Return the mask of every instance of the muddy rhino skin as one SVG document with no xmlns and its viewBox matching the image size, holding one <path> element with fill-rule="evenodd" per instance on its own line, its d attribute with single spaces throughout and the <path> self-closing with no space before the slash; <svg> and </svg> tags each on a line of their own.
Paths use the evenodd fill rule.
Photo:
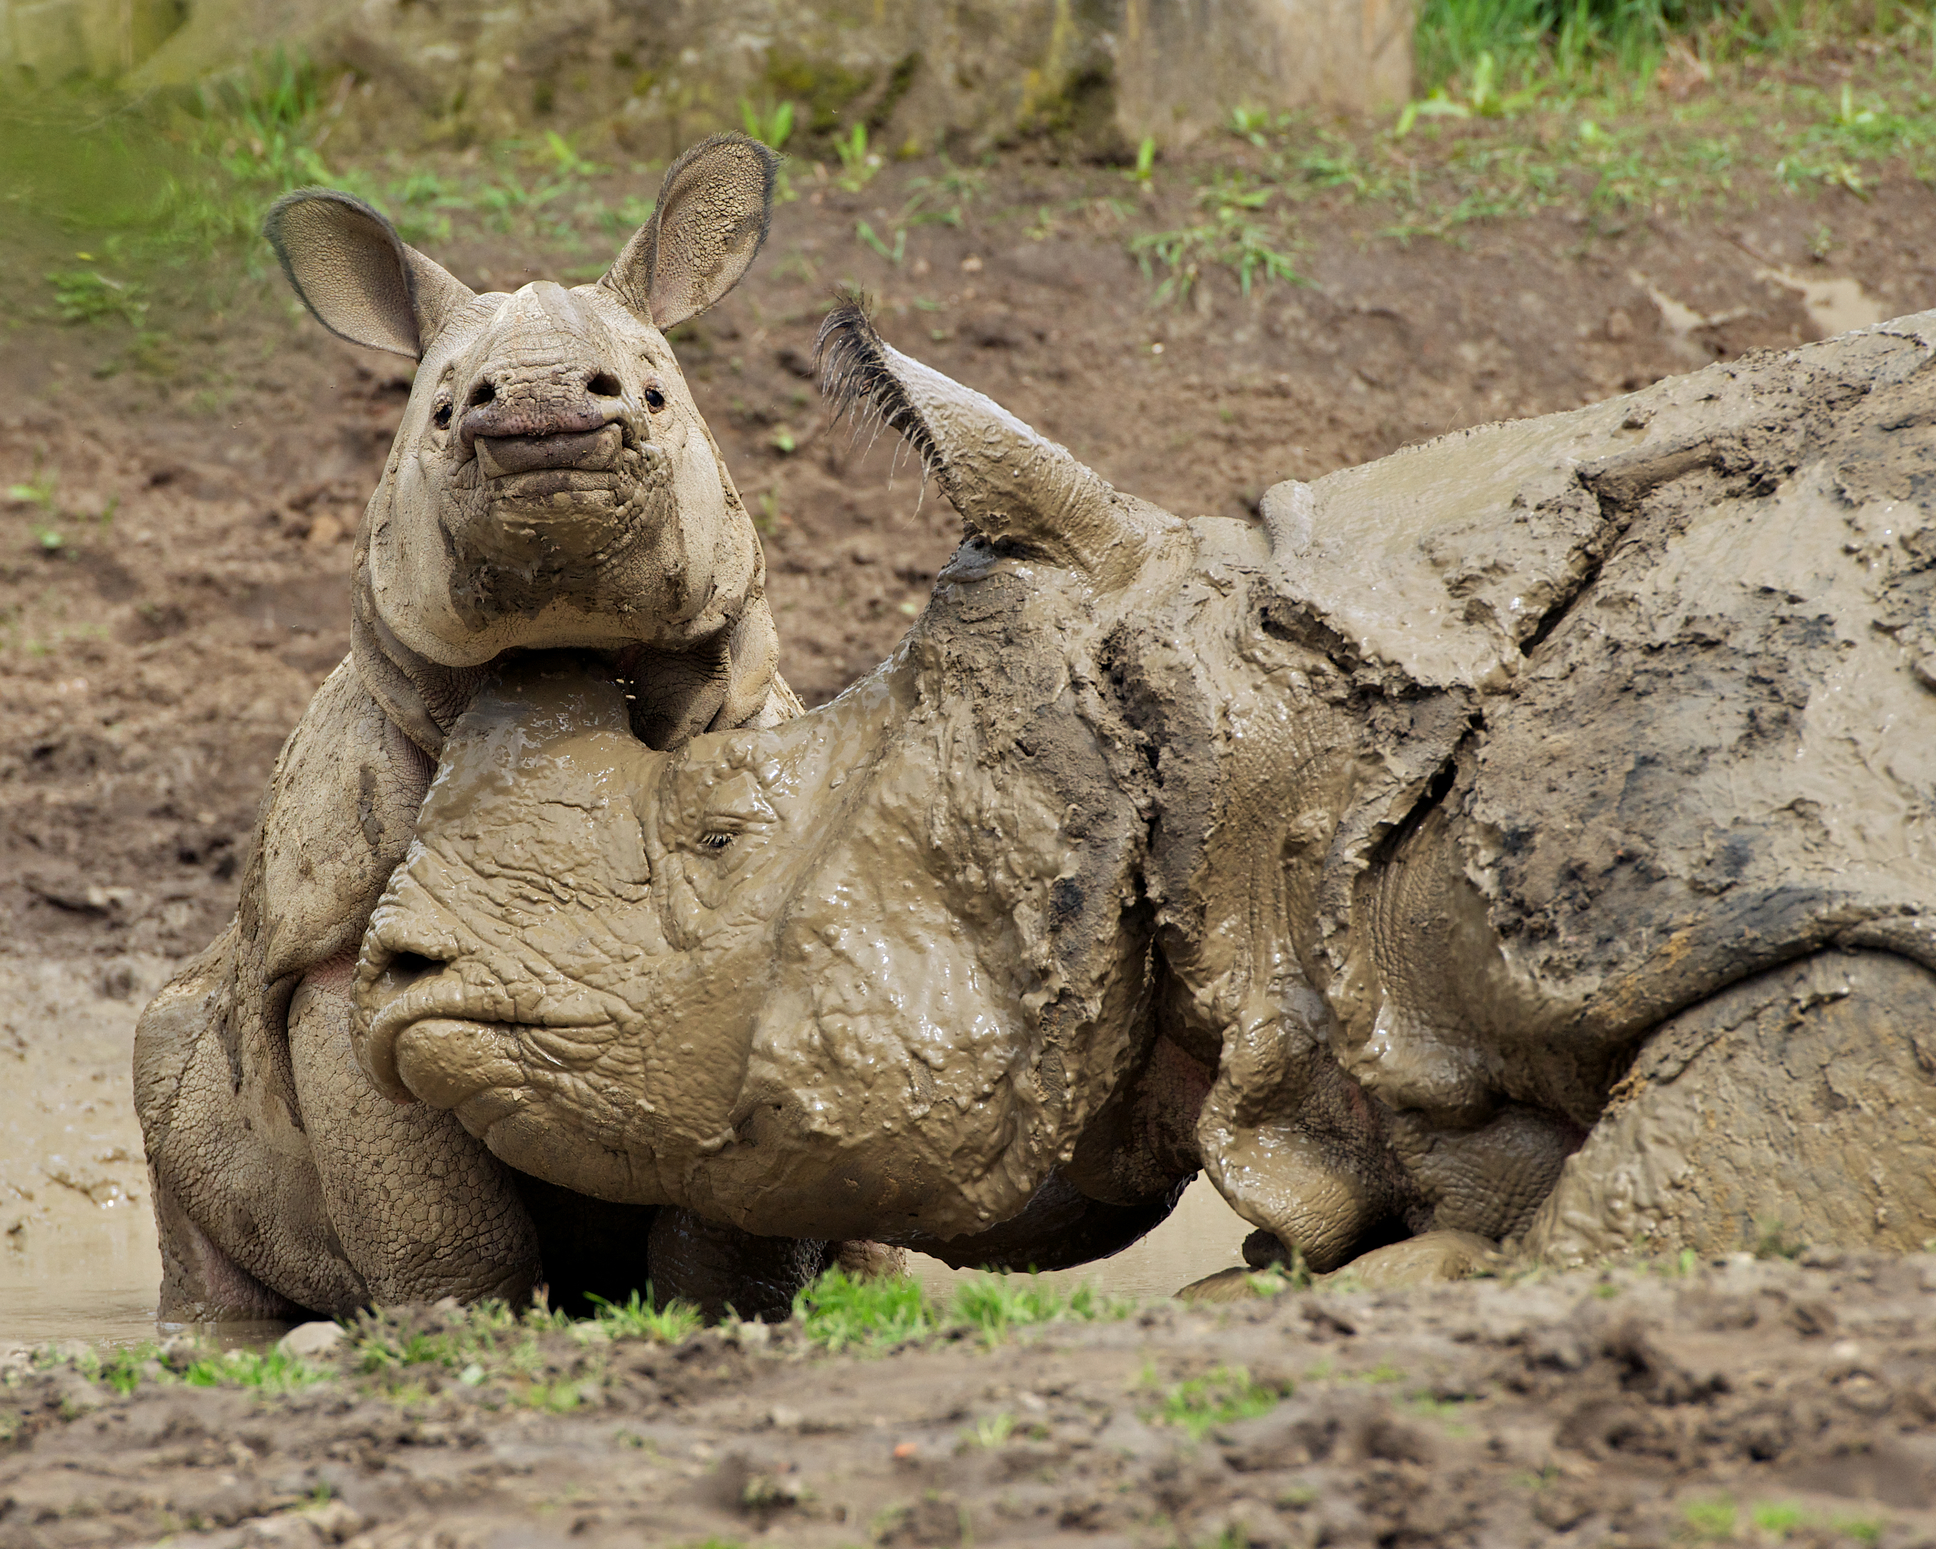
<svg viewBox="0 0 1936 1549">
<path fill-rule="evenodd" d="M 566 1261 L 642 1280 L 648 1230 L 676 1238 L 675 1223 L 567 1197 L 511 1172 L 446 1114 L 394 1105 L 373 1090 L 350 1056 L 348 987 L 368 914 L 408 843 L 435 760 L 493 662 L 512 649 L 574 647 L 622 678 L 632 730 L 657 747 L 700 730 L 775 723 L 800 707 L 779 676 L 758 540 L 663 333 L 724 295 L 750 264 L 765 235 L 776 157 L 752 140 L 724 135 L 697 146 L 667 171 L 655 213 L 596 285 L 527 284 L 514 294 L 476 294 L 400 239 L 383 218 L 346 195 L 313 189 L 281 200 L 265 224 L 291 284 L 331 332 L 417 360 L 414 391 L 356 539 L 351 655 L 324 684 L 282 752 L 263 803 L 237 915 L 223 935 L 162 991 L 140 1020 L 134 1064 L 166 1270 L 160 1309 L 166 1318 L 342 1313 L 369 1302 L 524 1294 L 543 1276 L 559 1291 Z M 758 1259 L 793 1246 L 753 1244 L 747 1274 L 759 1278 Z"/>
<path fill-rule="evenodd" d="M 597 1197 L 679 1206 L 750 1231 L 876 1237 L 965 1255 L 1040 1213 L 1052 1249 L 1073 1195 L 1114 1210 L 1148 1208 L 1199 1166 L 1238 1212 L 1319 1268 L 1430 1228 L 1554 1257 L 1809 1240 L 1915 1247 L 1936 1230 L 1936 929 L 1936 640 L 1928 608 L 1936 576 L 1936 313 L 1722 366 L 1577 412 L 1471 430 L 1265 497 L 1260 524 L 1181 519 L 1118 492 L 993 404 L 889 348 L 853 307 L 829 322 L 830 388 L 906 437 L 964 518 L 967 536 L 897 654 L 835 702 L 774 728 L 707 733 L 660 751 L 633 735 L 619 682 L 574 660 L 530 659 L 483 690 L 449 739 L 412 848 L 370 921 L 354 991 L 356 1056 L 381 1091 L 447 1113 L 514 1167 Z"/>
</svg>

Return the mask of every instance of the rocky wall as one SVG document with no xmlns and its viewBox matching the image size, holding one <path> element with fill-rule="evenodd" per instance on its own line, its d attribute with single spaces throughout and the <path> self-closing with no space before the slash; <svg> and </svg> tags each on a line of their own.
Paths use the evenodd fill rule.
<svg viewBox="0 0 1936 1549">
<path fill-rule="evenodd" d="M 138 89 L 188 85 L 278 44 L 306 50 L 324 66 L 348 65 L 434 133 L 470 139 L 533 125 L 610 130 L 638 154 L 663 155 L 701 133 L 740 122 L 739 102 L 794 101 L 808 131 L 824 134 L 863 122 L 880 152 L 973 151 L 1018 136 L 1047 133 L 1073 139 L 1091 153 L 1126 154 L 1145 136 L 1182 144 L 1223 122 L 1232 106 L 1368 111 L 1403 101 L 1411 87 L 1412 0 L 694 0 L 522 0 L 486 7 L 426 0 L 0 0 L 0 64 L 42 81 L 77 76 L 124 80 Z"/>
</svg>

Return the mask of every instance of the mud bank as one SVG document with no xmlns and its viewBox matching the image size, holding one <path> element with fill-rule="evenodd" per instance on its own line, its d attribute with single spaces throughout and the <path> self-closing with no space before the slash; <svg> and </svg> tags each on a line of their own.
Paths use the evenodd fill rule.
<svg viewBox="0 0 1936 1549">
<path fill-rule="evenodd" d="M 574 1331 L 520 1332 L 479 1359 L 474 1317 L 429 1309 L 373 1324 L 314 1359 L 322 1380 L 284 1397 L 167 1379 L 192 1353 L 174 1348 L 122 1395 L 73 1366 L 12 1359 L 0 1396 L 0 1546 L 141 1542 L 167 1535 L 175 1546 L 590 1544 L 1397 1544 L 1936 1543 L 1935 1257 L 1819 1256 L 1797 1263 L 1746 1259 L 1402 1292 L 1304 1291 L 1222 1309 L 1149 1305 L 1117 1321 L 1047 1324 L 992 1345 L 967 1333 L 876 1355 L 823 1353 L 795 1325 L 708 1330 L 674 1345 Z"/>
</svg>

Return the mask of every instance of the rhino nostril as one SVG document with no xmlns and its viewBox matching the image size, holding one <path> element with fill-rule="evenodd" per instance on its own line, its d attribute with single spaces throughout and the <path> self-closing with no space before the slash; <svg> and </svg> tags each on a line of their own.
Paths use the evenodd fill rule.
<svg viewBox="0 0 1936 1549">
<path fill-rule="evenodd" d="M 444 967 L 443 963 L 419 954 L 410 952 L 401 952 L 392 957 L 384 970 L 399 987 L 405 987 L 419 979 Z"/>
<path fill-rule="evenodd" d="M 592 376 L 586 384 L 588 392 L 595 396 L 604 397 L 619 397 L 622 393 L 622 386 L 616 377 L 610 373 L 601 371 Z"/>
<path fill-rule="evenodd" d="M 496 395 L 494 385 L 486 380 L 474 387 L 467 400 L 467 407 L 478 407 L 493 402 Z"/>
</svg>

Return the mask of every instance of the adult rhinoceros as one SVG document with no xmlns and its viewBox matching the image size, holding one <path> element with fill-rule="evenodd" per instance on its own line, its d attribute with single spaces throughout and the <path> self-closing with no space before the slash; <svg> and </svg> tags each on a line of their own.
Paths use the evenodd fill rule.
<svg viewBox="0 0 1936 1549">
<path fill-rule="evenodd" d="M 370 922 L 355 987 L 357 1059 L 385 1095 L 450 1111 L 509 1167 L 590 1197 L 681 1208 L 759 1235 L 883 1238 L 965 1261 L 1069 1263 L 1145 1230 L 1199 1166 L 1240 1214 L 1324 1269 L 1407 1233 L 1446 1228 L 1569 1259 L 1632 1247 L 1723 1250 L 1768 1234 L 1910 1247 L 1936 1231 L 1936 629 L 1936 313 L 1709 370 L 1586 410 L 1466 431 L 1264 498 L 1261 523 L 1181 519 L 1113 488 L 994 404 L 889 348 L 851 305 L 824 332 L 830 391 L 903 435 L 965 519 L 966 537 L 896 655 L 833 703 L 777 727 L 705 735 L 657 752 L 631 734 L 621 684 L 574 660 L 534 657 L 500 677 L 451 733 L 411 850 Z"/>
</svg>

